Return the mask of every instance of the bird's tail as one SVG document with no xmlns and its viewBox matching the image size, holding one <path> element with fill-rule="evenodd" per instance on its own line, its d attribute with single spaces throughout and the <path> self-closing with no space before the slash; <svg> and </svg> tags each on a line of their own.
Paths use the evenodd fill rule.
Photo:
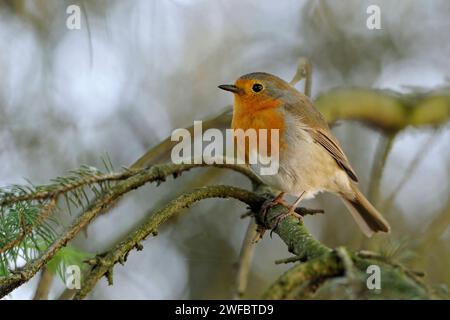
<svg viewBox="0 0 450 320">
<path fill-rule="evenodd" d="M 371 237 L 375 232 L 390 232 L 390 227 L 388 223 L 382 216 L 371 204 L 359 190 L 356 185 L 352 185 L 353 192 L 353 196 L 342 195 L 343 202 L 349 210 L 355 220 L 360 228 L 367 237 Z"/>
</svg>

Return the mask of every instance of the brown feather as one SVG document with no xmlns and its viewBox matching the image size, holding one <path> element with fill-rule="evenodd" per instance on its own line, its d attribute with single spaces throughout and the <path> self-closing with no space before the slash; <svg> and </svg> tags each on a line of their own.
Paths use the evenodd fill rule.
<svg viewBox="0 0 450 320">
<path fill-rule="evenodd" d="M 351 166 L 346 156 L 338 144 L 338 143 L 334 137 L 320 129 L 316 130 L 312 129 L 308 131 L 316 143 L 318 143 L 326 149 L 335 160 L 337 163 L 347 174 L 354 182 L 358 182 L 357 176 L 355 172 Z"/>
<path fill-rule="evenodd" d="M 285 105 L 286 111 L 294 115 L 310 134 L 314 141 L 324 147 L 335 160 L 337 164 L 341 167 L 354 182 L 358 182 L 357 176 L 350 164 L 349 161 L 339 145 L 337 139 L 333 136 L 325 119 L 306 96 L 297 91 L 295 102 L 292 102 Z"/>
</svg>

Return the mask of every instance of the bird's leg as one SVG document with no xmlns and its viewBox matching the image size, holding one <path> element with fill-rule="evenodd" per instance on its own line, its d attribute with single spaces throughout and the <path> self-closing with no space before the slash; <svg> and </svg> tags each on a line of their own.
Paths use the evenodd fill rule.
<svg viewBox="0 0 450 320">
<path fill-rule="evenodd" d="M 294 211 L 303 199 L 305 195 L 305 193 L 307 192 L 303 191 L 293 204 L 290 206 L 288 212 L 284 213 L 281 214 L 275 217 L 276 221 L 275 227 L 272 230 L 272 231 L 277 228 L 279 223 L 284 219 L 290 215 L 292 215 L 296 217 L 299 221 L 303 221 L 303 217 L 299 214 Z"/>
<path fill-rule="evenodd" d="M 283 192 L 281 192 L 273 199 L 265 201 L 261 207 L 260 214 L 261 220 L 264 224 L 265 223 L 267 214 L 269 210 L 269 209 L 278 204 L 280 204 L 286 207 L 289 205 L 284 202 L 283 197 L 286 194 Z M 253 240 L 254 243 L 258 242 L 263 236 L 266 230 L 263 226 L 259 225 L 257 230 L 257 234 Z"/>
<path fill-rule="evenodd" d="M 265 222 L 267 214 L 270 208 L 274 207 L 275 205 L 280 204 L 286 207 L 288 207 L 288 205 L 283 201 L 283 197 L 285 194 L 285 192 L 280 192 L 274 199 L 265 201 L 261 207 L 260 215 L 262 216 L 262 221 Z"/>
<path fill-rule="evenodd" d="M 295 210 L 303 199 L 306 193 L 304 190 L 296 200 L 293 205 L 289 208 L 289 210 L 288 214 L 292 214 L 293 215 L 301 221 L 303 221 L 303 217 L 299 214 L 295 212 Z"/>
</svg>

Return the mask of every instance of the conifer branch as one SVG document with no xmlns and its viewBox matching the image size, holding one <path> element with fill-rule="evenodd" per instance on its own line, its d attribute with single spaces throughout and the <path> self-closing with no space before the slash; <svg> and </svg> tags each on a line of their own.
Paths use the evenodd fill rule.
<svg viewBox="0 0 450 320">
<path fill-rule="evenodd" d="M 186 193 L 169 202 L 167 205 L 151 214 L 147 220 L 142 226 L 137 228 L 132 234 L 122 241 L 109 251 L 98 256 L 93 262 L 93 268 L 88 274 L 82 282 L 82 289 L 75 295 L 75 299 L 82 299 L 90 292 L 98 281 L 104 276 L 112 274 L 112 269 L 116 263 L 124 264 L 131 250 L 136 249 L 139 251 L 143 249 L 141 242 L 152 234 L 156 235 L 158 231 L 159 226 L 171 217 L 182 210 L 203 199 L 216 198 L 234 198 L 247 204 L 252 210 L 257 211 L 266 199 L 250 191 L 230 186 L 207 186 Z"/>
<path fill-rule="evenodd" d="M 194 168 L 207 166 L 204 164 L 184 164 L 178 165 L 170 164 L 154 165 L 149 168 L 140 170 L 109 189 L 104 189 L 100 196 L 96 198 L 72 224 L 67 230 L 42 251 L 41 255 L 36 259 L 27 263 L 23 269 L 10 270 L 13 274 L 0 278 L 0 298 L 30 279 L 48 262 L 53 258 L 57 251 L 67 244 L 71 240 L 93 220 L 101 213 L 108 209 L 112 205 L 121 197 L 130 191 L 138 188 L 149 182 L 158 182 L 165 181 L 167 177 L 172 176 L 176 178 L 183 172 Z M 244 174 L 254 181 L 260 180 L 244 166 L 223 164 L 213 165 L 220 168 L 228 168 Z M 7 243 L 2 249 L 7 247 L 11 250 L 15 249 L 15 245 L 23 239 L 20 235 L 13 243 Z M 48 215 L 46 214 L 41 214 L 39 220 L 41 223 Z M 21 234 L 28 231 L 32 229 L 22 229 Z M 56 203 L 56 198 L 51 198 L 54 199 L 51 203 Z M 46 210 L 45 212 L 50 212 L 50 210 Z M 7 253 L 8 250 L 4 249 Z"/>
</svg>

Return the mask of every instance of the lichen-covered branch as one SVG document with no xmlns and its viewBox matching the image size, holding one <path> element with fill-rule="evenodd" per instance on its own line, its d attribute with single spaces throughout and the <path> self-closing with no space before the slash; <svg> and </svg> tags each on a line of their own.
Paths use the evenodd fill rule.
<svg viewBox="0 0 450 320">
<path fill-rule="evenodd" d="M 248 282 L 248 277 L 250 272 L 252 260 L 253 255 L 255 246 L 254 240 L 258 234 L 257 225 L 255 219 L 251 218 L 248 225 L 241 247 L 240 251 L 239 258 L 237 265 L 236 280 L 234 298 L 241 298 L 244 294 L 246 290 Z"/>
<path fill-rule="evenodd" d="M 168 219 L 185 208 L 203 199 L 212 198 L 233 198 L 245 203 L 256 212 L 266 199 L 250 191 L 230 186 L 210 186 L 201 188 L 186 193 L 171 201 L 162 208 L 150 215 L 146 222 L 123 241 L 118 244 L 110 251 L 94 260 L 94 266 L 82 283 L 82 289 L 76 294 L 75 299 L 80 299 L 85 297 L 93 288 L 99 279 L 108 274 L 112 274 L 112 269 L 117 262 L 124 263 L 130 251 L 135 248 L 141 251 L 142 247 L 141 242 L 151 234 L 156 234 L 159 226 Z"/>
<path fill-rule="evenodd" d="M 416 273 L 396 263 L 384 260 L 373 255 L 369 256 L 355 253 L 348 253 L 348 261 L 344 261 L 339 251 L 327 247 L 312 237 L 301 223 L 293 217 L 289 217 L 281 222 L 275 231 L 286 244 L 291 252 L 295 254 L 301 262 L 286 272 L 266 290 L 262 297 L 266 299 L 288 299 L 298 297 L 302 290 L 316 290 L 327 280 L 338 277 L 350 277 L 349 264 L 354 267 L 358 273 L 357 283 L 361 298 L 377 298 L 378 291 L 371 290 L 366 286 L 367 268 L 371 265 L 379 266 L 381 271 L 381 287 L 384 293 L 382 298 L 409 299 L 427 299 L 436 298 L 433 293 L 418 277 Z M 277 210 L 269 211 L 268 220 L 279 214 L 279 210 L 283 210 L 281 206 Z"/>
<path fill-rule="evenodd" d="M 376 264 L 382 268 L 383 276 L 383 289 L 396 293 L 393 297 L 424 298 L 433 298 L 432 294 L 424 284 L 405 268 L 399 265 L 378 259 L 372 256 L 365 256 L 349 253 L 343 248 L 339 250 L 332 250 L 315 239 L 307 230 L 300 221 L 293 217 L 288 217 L 275 226 L 276 218 L 288 209 L 278 204 L 269 210 L 263 222 L 260 214 L 255 214 L 256 220 L 267 228 L 274 228 L 274 230 L 286 244 L 289 251 L 295 254 L 299 260 L 304 261 L 285 273 L 264 293 L 263 298 L 270 299 L 276 299 L 295 298 L 304 287 L 311 291 L 310 285 L 314 284 L 314 291 L 327 280 L 339 277 L 353 275 L 353 269 L 351 273 L 349 264 L 358 271 L 361 278 L 357 281 L 362 288 L 365 284 L 364 273 L 369 265 Z M 91 261 L 92 268 L 83 281 L 81 290 L 77 292 L 75 299 L 83 299 L 104 275 L 112 285 L 112 271 L 116 263 L 124 264 L 129 253 L 132 249 L 143 250 L 142 241 L 152 234 L 157 234 L 158 227 L 176 213 L 196 202 L 208 198 L 234 198 L 247 204 L 255 212 L 259 212 L 261 206 L 267 198 L 253 192 L 229 186 L 211 186 L 197 189 L 193 191 L 183 194 L 149 216 L 145 223 L 124 240 L 119 243 L 111 250 Z M 346 253 L 344 258 L 342 252 Z"/>
<path fill-rule="evenodd" d="M 51 185 L 44 186 L 36 190 L 30 191 L 19 195 L 11 194 L 2 194 L 0 202 L 0 206 L 4 206 L 23 201 L 38 200 L 44 200 L 57 198 L 58 196 L 78 188 L 96 183 L 124 180 L 140 172 L 137 170 L 125 170 L 127 171 L 116 173 L 110 173 L 102 174 L 93 172 L 88 176 L 83 179 L 77 179 L 77 181 L 72 183 L 68 182 L 60 183 L 56 182 Z"/>
<path fill-rule="evenodd" d="M 159 182 L 163 181 L 169 176 L 178 176 L 183 172 L 193 168 L 205 166 L 204 164 L 183 164 L 179 165 L 169 164 L 162 164 L 140 171 L 127 179 L 119 183 L 111 189 L 106 191 L 99 197 L 79 216 L 75 220 L 67 230 L 61 235 L 41 254 L 39 258 L 27 264 L 24 268 L 17 270 L 12 270 L 12 274 L 6 277 L 0 278 L 0 297 L 2 297 L 30 279 L 53 258 L 57 251 L 64 246 L 71 240 L 93 220 L 100 214 L 106 210 L 125 194 L 150 182 Z M 257 181 L 260 180 L 255 176 L 244 166 L 222 164 L 224 165 L 213 165 L 222 168 L 228 168 L 240 172 Z"/>
<path fill-rule="evenodd" d="M 302 285 L 307 285 L 310 281 L 318 282 L 323 281 L 331 277 L 339 276 L 343 274 L 343 269 L 341 263 L 335 254 L 327 253 L 323 255 L 311 260 L 310 261 L 298 264 L 279 277 L 276 282 L 269 287 L 262 296 L 263 299 L 280 299 L 293 298 L 293 296 Z"/>
<path fill-rule="evenodd" d="M 269 210 L 264 220 L 259 214 L 255 214 L 257 222 L 267 228 L 272 228 L 286 244 L 289 251 L 295 254 L 304 263 L 292 269 L 282 276 L 265 294 L 264 298 L 282 298 L 291 297 L 295 288 L 307 282 L 319 283 L 323 280 L 341 275 L 346 273 L 346 265 L 334 251 L 313 238 L 300 221 L 290 216 L 280 222 L 276 226 L 276 217 L 285 212 L 286 208 L 278 204 Z M 253 212 L 259 212 L 261 205 L 268 199 L 261 194 L 229 186 L 214 186 L 197 189 L 184 194 L 173 200 L 150 216 L 147 221 L 130 236 L 104 255 L 99 256 L 93 262 L 93 267 L 84 280 L 82 289 L 77 293 L 76 298 L 82 298 L 89 293 L 101 277 L 106 276 L 112 283 L 112 270 L 115 264 L 124 262 L 128 253 L 134 248 L 142 249 L 140 242 L 150 235 L 156 233 L 158 227 L 173 215 L 189 205 L 206 198 L 234 198 L 247 204 Z M 169 175 L 176 174 L 194 167 L 194 165 L 162 165 L 143 170 L 138 174 L 122 182 L 103 195 L 82 214 L 76 220 L 68 230 L 62 235 L 35 261 L 27 265 L 21 270 L 15 271 L 13 275 L 0 279 L 0 294 L 4 295 L 31 278 L 50 260 L 59 249 L 72 239 L 95 217 L 117 199 L 126 193 L 143 185 L 148 182 L 164 180 Z M 428 292 L 424 286 L 402 268 L 395 265 L 389 265 L 380 260 L 375 262 L 384 265 L 383 270 L 389 281 L 384 285 L 394 287 L 397 291 L 412 293 L 414 297 L 428 297 Z M 356 268 L 362 271 L 374 262 L 369 259 L 360 257 L 352 254 L 351 258 Z M 298 208 L 298 213 L 307 214 L 308 210 Z"/>
<path fill-rule="evenodd" d="M 315 104 L 329 122 L 333 122 L 346 119 L 362 121 L 376 128 L 389 132 L 397 132 L 408 126 L 436 126 L 447 122 L 450 117 L 450 89 L 448 88 L 433 92 L 404 94 L 388 90 L 384 90 L 363 88 L 338 88 L 319 95 L 315 101 Z"/>
<path fill-rule="evenodd" d="M 44 267 L 41 272 L 39 282 L 34 295 L 33 300 L 47 300 L 48 298 L 49 293 L 53 280 L 53 274 L 48 268 Z"/>
<path fill-rule="evenodd" d="M 305 227 L 302 222 L 298 221 L 295 217 L 289 216 L 282 220 L 276 227 L 276 217 L 278 216 L 287 210 L 283 205 L 276 205 L 267 213 L 265 221 L 260 221 L 261 217 L 257 214 L 257 219 L 258 223 L 263 225 L 268 229 L 273 229 L 287 245 L 288 251 L 296 255 L 302 260 L 309 260 L 323 255 L 332 251 L 313 237 Z"/>
</svg>

